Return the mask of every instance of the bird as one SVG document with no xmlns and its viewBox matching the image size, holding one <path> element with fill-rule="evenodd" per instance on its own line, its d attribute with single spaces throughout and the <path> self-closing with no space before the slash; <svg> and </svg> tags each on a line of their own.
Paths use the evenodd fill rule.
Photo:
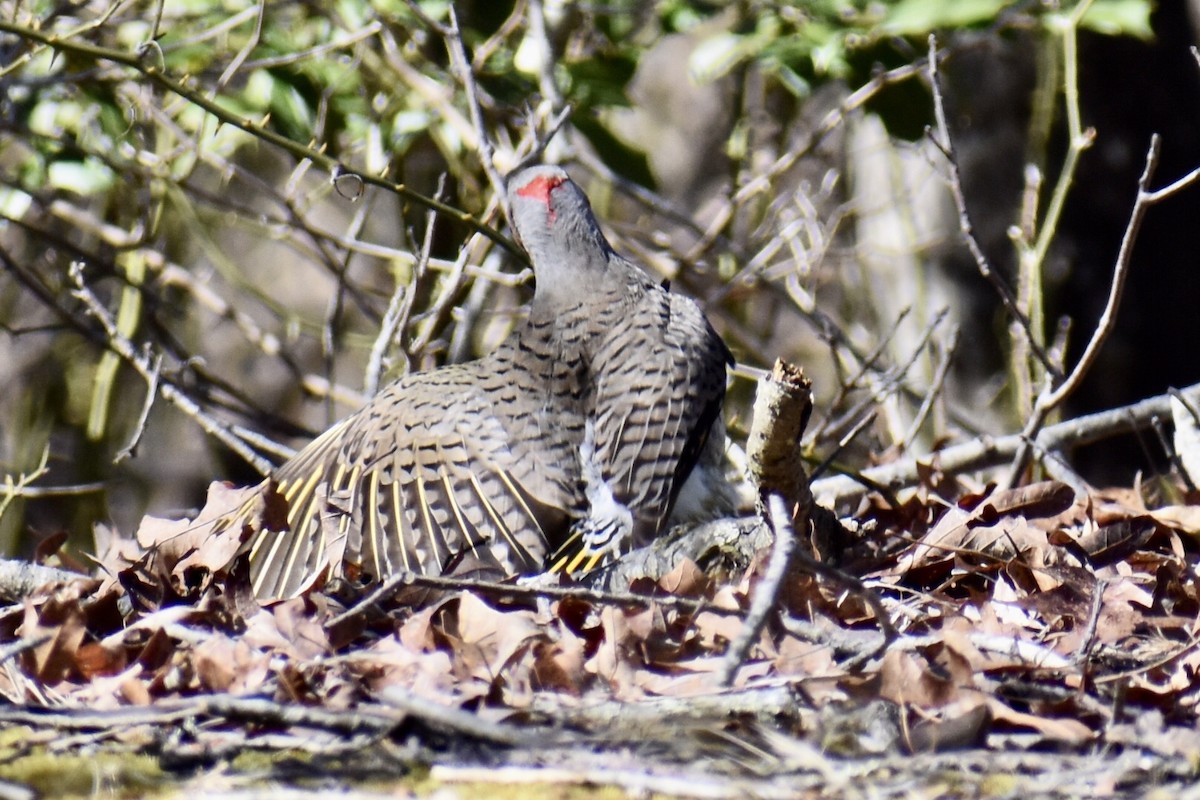
<svg viewBox="0 0 1200 800">
<path fill-rule="evenodd" d="M 517 169 L 504 180 L 513 237 L 526 253 L 534 271 L 534 292 L 527 316 L 493 352 L 476 360 L 403 375 L 282 464 L 264 482 L 287 501 L 286 523 L 261 524 L 246 541 L 253 592 L 261 600 L 287 600 L 334 576 L 370 583 L 403 571 L 426 575 L 504 578 L 556 569 L 580 575 L 655 537 L 680 518 L 697 518 L 720 492 L 720 453 L 725 441 L 721 412 L 732 355 L 697 303 L 677 293 L 616 252 L 602 232 L 583 189 L 558 165 L 535 165 Z"/>
</svg>

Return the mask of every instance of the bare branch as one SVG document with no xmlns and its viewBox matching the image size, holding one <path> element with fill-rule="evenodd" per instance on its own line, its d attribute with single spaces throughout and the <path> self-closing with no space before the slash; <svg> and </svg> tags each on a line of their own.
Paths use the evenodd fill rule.
<svg viewBox="0 0 1200 800">
<path fill-rule="evenodd" d="M 950 474 L 961 474 L 996 466 L 1010 461 L 1021 446 L 1028 441 L 1023 434 L 1012 434 L 1001 437 L 982 437 L 928 454 L 865 470 L 861 474 L 862 480 L 848 474 L 812 482 L 812 488 L 820 504 L 828 506 L 863 495 L 877 485 L 894 490 L 913 485 L 919 478 L 920 464 L 936 463 L 939 469 Z M 1170 415 L 1170 394 L 1164 394 L 1130 405 L 1078 418 L 1044 428 L 1037 433 L 1036 445 L 1047 453 L 1055 453 L 1070 447 L 1086 445 L 1122 433 L 1142 430 L 1150 426 L 1153 419 Z M 1192 402 L 1200 402 L 1200 383 L 1179 391 Z"/>
<path fill-rule="evenodd" d="M 83 302 L 88 311 L 101 325 L 107 336 L 108 346 L 139 373 L 150 384 L 157 382 L 156 370 L 146 355 L 138 352 L 137 348 L 118 331 L 115 321 L 105 307 L 86 285 L 83 279 L 81 262 L 74 262 L 70 272 L 72 280 L 76 284 L 75 296 Z M 201 429 L 218 439 L 264 475 L 270 472 L 272 465 L 244 443 L 230 428 L 202 410 L 199 404 L 172 384 L 159 383 L 159 392 L 162 397 L 200 425 Z"/>
<path fill-rule="evenodd" d="M 933 142 L 945 155 L 949 172 L 948 183 L 958 214 L 960 228 L 967 246 L 981 275 L 991 285 L 1010 316 L 1020 325 L 1033 352 L 1049 372 L 1053 370 L 1053 364 L 1040 345 L 1041 337 L 1032 329 L 1030 321 L 1018 306 L 1012 290 L 991 266 L 976 238 L 962 186 L 957 157 L 946 115 L 938 70 L 938 53 L 935 35 L 929 36 L 929 56 L 928 63 L 937 129 L 937 137 L 931 137 Z"/>
<path fill-rule="evenodd" d="M 1150 206 L 1178 192 L 1195 182 L 1200 175 L 1200 169 L 1162 190 L 1155 192 L 1148 188 L 1159 160 L 1160 140 L 1156 133 L 1151 138 L 1143 171 L 1138 181 L 1138 191 L 1117 257 L 1105 307 L 1082 355 L 1067 377 L 1056 387 L 1048 388 L 1039 395 L 1032 413 L 1021 434 L 1024 443 L 1017 451 L 1006 483 L 1007 487 L 1015 484 L 1028 465 L 1031 445 L 1051 412 L 1076 391 L 1094 364 L 1101 348 L 1114 327 L 1130 265 L 1135 242 L 1145 216 Z"/>
</svg>

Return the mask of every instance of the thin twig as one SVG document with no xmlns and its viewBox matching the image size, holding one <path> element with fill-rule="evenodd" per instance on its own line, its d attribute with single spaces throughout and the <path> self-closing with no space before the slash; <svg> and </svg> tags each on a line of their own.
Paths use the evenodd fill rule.
<svg viewBox="0 0 1200 800">
<path fill-rule="evenodd" d="M 784 579 L 789 572 L 797 550 L 797 539 L 787 504 L 778 492 L 771 492 L 767 499 L 768 516 L 775 535 L 775 539 L 766 568 L 756 587 L 750 606 L 743 620 L 743 626 L 735 640 L 731 642 L 714 676 L 719 686 L 731 687 L 738 671 L 745 662 L 752 648 L 758 641 L 770 615 L 774 609 Z M 806 514 L 803 521 L 809 521 Z"/>
<path fill-rule="evenodd" d="M 432 246 L 436 217 L 433 212 L 429 211 L 420 253 L 412 271 L 413 280 L 407 286 L 397 281 L 378 334 L 370 351 L 364 382 L 364 394 L 370 398 L 377 393 L 383 369 L 383 360 L 387 350 L 395 340 L 397 333 L 406 322 L 412 307 L 412 301 L 419 279 L 426 271 Z M 445 175 L 440 176 L 435 198 L 439 200 L 444 187 Z"/>
<path fill-rule="evenodd" d="M 538 61 L 538 69 L 539 89 L 554 111 L 564 108 L 564 101 L 554 76 L 555 56 L 546 24 L 544 6 L 542 0 L 529 0 L 528 33 L 536 42 L 541 51 Z"/>
<path fill-rule="evenodd" d="M 464 709 L 429 699 L 400 685 L 392 685 L 379 690 L 378 696 L 384 703 L 421 720 L 426 724 L 438 729 L 452 732 L 458 736 L 498 744 L 523 747 L 546 746 L 571 734 L 549 729 L 544 726 L 532 726 L 501 723 Z"/>
<path fill-rule="evenodd" d="M 241 66 L 247 71 L 262 69 L 273 69 L 298 63 L 340 50 L 347 49 L 361 41 L 374 37 L 382 30 L 383 24 L 380 20 L 373 20 L 362 27 L 332 41 L 314 45 L 310 48 L 282 53 L 272 56 L 248 60 Z"/>
<path fill-rule="evenodd" d="M 811 480 L 816 481 L 837 459 L 840 454 L 865 430 L 877 419 L 877 411 L 871 411 L 870 413 L 862 417 L 855 426 L 838 440 L 836 447 L 817 464 L 812 471 Z"/>
<path fill-rule="evenodd" d="M 100 481 L 57 486 L 0 486 L 0 495 L 7 496 L 12 495 L 24 498 L 40 498 L 70 496 L 107 491 L 109 487 L 107 482 Z"/>
<path fill-rule="evenodd" d="M 393 574 L 350 608 L 327 622 L 326 627 L 331 628 L 363 616 L 375 608 L 384 607 L 392 596 L 409 586 L 454 592 L 470 591 L 497 595 L 503 597 L 533 599 L 545 598 L 554 600 L 573 599 L 603 605 L 670 608 L 696 613 L 704 611 L 727 616 L 739 615 L 742 611 L 715 605 L 705 600 L 674 596 L 605 591 L 579 586 L 544 586 L 533 584 L 516 584 L 448 576 L 422 575 L 408 570 Z"/>
<path fill-rule="evenodd" d="M 443 34 L 454 70 L 465 91 L 469 114 L 478 139 L 478 150 L 482 166 L 496 195 L 502 197 L 505 193 L 505 182 L 495 163 L 495 150 L 484 120 L 479 96 L 480 91 L 475 78 L 472 63 L 467 55 L 454 5 L 452 2 L 448 8 L 450 24 L 444 30 Z"/>
<path fill-rule="evenodd" d="M 0 666 L 26 652 L 40 647 L 51 639 L 53 635 L 49 632 L 35 637 L 18 639 L 0 647 Z"/>
<path fill-rule="evenodd" d="M 150 384 L 157 381 L 154 368 L 149 359 L 118 331 L 115 320 L 84 282 L 81 262 L 72 262 L 69 275 L 77 287 L 72 294 L 83 302 L 88 311 L 100 324 L 106 334 L 108 347 L 115 352 L 131 366 Z M 270 472 L 272 465 L 249 447 L 231 431 L 229 427 L 207 414 L 197 402 L 170 383 L 159 383 L 159 392 L 162 397 L 200 425 L 201 429 L 219 440 L 264 475 Z"/>
<path fill-rule="evenodd" d="M 937 136 L 930 135 L 930 139 L 945 156 L 949 173 L 948 182 L 958 215 L 961 233 L 980 274 L 993 287 L 1009 315 L 1021 326 L 1035 355 L 1049 372 L 1053 372 L 1053 364 L 1039 343 L 1041 338 L 1035 334 L 1027 317 L 1019 308 L 1011 289 L 1000 275 L 993 270 L 976 237 L 963 190 L 957 155 L 947 119 L 938 71 L 938 53 L 935 35 L 931 34 L 929 38 L 929 54 L 928 64 L 936 125 Z"/>
<path fill-rule="evenodd" d="M 244 64 L 249 56 L 261 39 L 265 16 L 266 0 L 258 0 L 254 29 L 243 46 L 235 55 L 216 82 L 214 90 L 219 91 L 227 84 Z"/>
<path fill-rule="evenodd" d="M 904 387 L 904 379 L 924 351 L 933 335 L 945 320 L 948 315 L 948 308 L 943 307 L 939 310 L 913 347 L 909 357 L 903 362 L 886 371 L 868 386 L 869 393 L 826 428 L 834 430 L 840 430 L 852 421 L 856 421 L 872 407 L 877 405 L 894 393 L 901 391 Z M 863 374 L 872 375 L 868 372 Z"/>
<path fill-rule="evenodd" d="M 1108 580 L 1102 577 L 1094 584 L 1091 609 L 1083 638 L 1076 652 L 1075 659 L 1076 664 L 1085 668 L 1090 657 L 1097 637 L 1099 620 L 1104 604 L 1104 593 L 1108 586 Z"/>
<path fill-rule="evenodd" d="M 957 326 L 951 325 L 949 340 L 936 369 L 928 391 L 916 413 L 902 441 L 904 448 L 910 449 L 920 429 L 931 410 L 937 398 L 940 397 L 957 349 L 959 333 Z"/>
<path fill-rule="evenodd" d="M 1160 137 L 1155 133 L 1151 138 L 1143 171 L 1138 180 L 1138 191 L 1117 257 L 1105 307 L 1080 358 L 1067 377 L 1055 388 L 1048 388 L 1039 395 L 1032 413 L 1021 434 L 1023 442 L 1016 452 L 1005 486 L 1016 485 L 1029 462 L 1032 444 L 1051 412 L 1076 391 L 1094 364 L 1101 348 L 1114 328 L 1131 262 L 1134 245 L 1146 214 L 1151 206 L 1178 193 L 1200 179 L 1200 168 L 1160 190 L 1149 190 L 1149 185 L 1159 161 L 1161 145 Z"/>
<path fill-rule="evenodd" d="M 904 321 L 912 311 L 912 306 L 905 306 L 898 311 L 895 318 L 870 352 L 863 359 L 854 354 L 857 365 L 855 372 L 840 379 L 838 391 L 827 406 L 832 409 L 839 408 L 853 390 L 859 387 L 861 381 L 875 366 L 885 353 Z M 830 435 L 830 431 L 844 427 L 858 417 L 865 406 L 860 405 L 836 419 L 831 415 L 826 417 L 809 436 L 812 441 L 819 441 Z M 873 406 L 877 404 L 871 397 L 866 404 Z M 871 416 L 875 417 L 876 411 L 872 409 Z M 853 427 L 858 428 L 861 418 L 859 423 L 854 423 Z"/>
<path fill-rule="evenodd" d="M 133 455 L 144 432 L 154 401 L 158 395 L 158 386 L 163 358 L 161 353 L 156 354 L 150 359 L 147 352 L 147 358 L 150 362 L 150 374 L 147 380 L 147 388 L 145 399 L 131 435 L 127 444 L 114 454 L 112 464 L 118 464 Z"/>
</svg>

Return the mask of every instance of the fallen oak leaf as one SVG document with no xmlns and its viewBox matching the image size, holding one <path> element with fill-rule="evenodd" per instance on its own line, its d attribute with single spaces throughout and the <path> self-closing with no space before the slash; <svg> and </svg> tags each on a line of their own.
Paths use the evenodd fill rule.
<svg viewBox="0 0 1200 800">
<path fill-rule="evenodd" d="M 1071 508 L 1075 501 L 1075 491 L 1067 484 L 1057 481 L 1043 481 L 992 494 L 984 504 L 982 514 L 986 520 L 989 515 L 1004 516 L 1018 514 L 1030 519 L 1035 518 L 1051 517 L 1062 513 Z"/>
<path fill-rule="evenodd" d="M 270 610 L 278 631 L 287 644 L 283 651 L 291 658 L 302 660 L 316 659 L 329 655 L 333 649 L 328 632 L 318 620 L 322 615 L 323 598 L 315 598 L 311 601 L 307 598 L 296 598 L 271 606 Z"/>
<path fill-rule="evenodd" d="M 210 484 L 206 502 L 186 533 L 173 543 L 174 547 L 188 547 L 187 551 L 178 558 L 171 571 L 172 586 L 182 597 L 205 590 L 214 575 L 228 571 L 235 557 L 241 549 L 247 532 L 235 526 L 229 527 L 217 524 L 231 512 L 250 503 L 255 519 L 264 513 L 267 505 L 263 492 L 257 487 L 234 489 L 221 481 Z"/>
<path fill-rule="evenodd" d="M 166 599 L 164 589 L 168 589 L 177 597 L 195 597 L 208 588 L 214 575 L 228 572 L 249 531 L 246 527 L 218 525 L 219 521 L 248 503 L 259 509 L 255 514 L 256 519 L 265 501 L 260 488 L 234 489 L 222 482 L 210 483 L 206 504 L 194 519 L 174 519 L 144 516 L 135 535 L 140 554 L 123 547 L 116 552 L 116 569 L 112 571 L 126 590 L 150 601 L 151 606 L 159 605 Z M 107 563 L 115 555 L 110 544 L 103 559 Z"/>
<path fill-rule="evenodd" d="M 24 659 L 30 674 L 44 686 L 53 687 L 77 673 L 79 650 L 87 635 L 85 614 L 78 597 L 69 593 L 61 594 L 37 601 L 26 599 L 24 610 L 24 620 L 17 633 L 21 638 L 32 640 L 43 639 L 40 644 L 25 652 Z"/>
<path fill-rule="evenodd" d="M 378 640 L 366 649 L 354 653 L 348 657 L 348 663 L 355 674 L 360 675 L 369 692 L 376 695 L 391 686 L 399 686 L 420 696 L 447 704 L 454 703 L 461 694 L 462 684 L 453 674 L 451 656 L 448 652 L 436 649 L 420 650 L 405 646 L 396 635 Z"/>
<path fill-rule="evenodd" d="M 1050 543 L 1068 548 L 1076 547 L 1082 550 L 1092 567 L 1097 568 L 1120 562 L 1148 542 L 1156 531 L 1156 525 L 1149 516 L 1140 515 L 1093 527 L 1091 531 L 1075 537 L 1065 531 L 1051 534 Z"/>
<path fill-rule="evenodd" d="M 910 553 L 900 560 L 896 569 L 902 573 L 933 563 L 950 560 L 964 553 L 974 553 L 993 559 L 1008 560 L 1030 548 L 1046 546 L 1046 533 L 1038 526 L 1031 524 L 1030 519 L 1057 517 L 1075 505 L 1075 493 L 1068 485 L 1055 481 L 1046 481 L 1015 489 L 965 497 L 949 509 L 920 540 Z"/>
<path fill-rule="evenodd" d="M 1194 505 L 1167 505 L 1149 512 L 1150 517 L 1164 526 L 1192 536 L 1200 535 L 1200 506 Z"/>
<path fill-rule="evenodd" d="M 249 499 L 260 492 L 255 486 L 250 489 L 234 489 L 228 484 L 219 481 L 209 484 L 205 505 L 194 519 L 173 519 L 150 516 L 144 517 L 135 535 L 137 542 L 145 550 L 153 550 L 172 566 L 202 546 L 212 532 L 201 527 L 236 510 Z"/>
<path fill-rule="evenodd" d="M 635 668 L 642 665 L 640 659 L 634 657 L 640 650 L 636 647 L 625 612 L 615 606 L 605 605 L 599 609 L 600 627 L 603 633 L 603 638 L 592 657 L 585 664 L 585 670 L 606 681 L 616 699 L 641 699 L 643 693 L 635 688 Z"/>
<path fill-rule="evenodd" d="M 960 693 L 974 686 L 974 671 L 966 658 L 940 641 L 908 650 L 891 649 L 883 656 L 879 672 L 880 681 L 879 696 L 902 706 L 914 706 L 924 709 L 937 709 L 956 703 L 961 699 Z"/>
<path fill-rule="evenodd" d="M 900 559 L 896 569 L 901 573 L 940 562 L 950 561 L 965 555 L 996 561 L 1007 561 L 1032 548 L 1047 546 L 1047 534 L 1021 517 L 1003 517 L 985 523 L 982 516 L 952 508 L 917 544 L 910 554 Z"/>
<path fill-rule="evenodd" d="M 658 586 L 669 595 L 683 597 L 697 597 L 705 595 L 711 589 L 711 582 L 707 575 L 691 560 L 684 558 L 670 572 L 658 580 Z"/>
<path fill-rule="evenodd" d="M 537 690 L 559 692 L 576 696 L 581 695 L 586 674 L 584 670 L 585 656 L 583 640 L 567 631 L 561 631 L 555 641 L 539 641 L 534 643 L 531 654 L 533 659 L 532 672 Z"/>
<path fill-rule="evenodd" d="M 1040 734 L 1048 741 L 1073 745 L 1081 745 L 1093 740 L 1096 734 L 1082 722 L 1069 718 L 1051 718 L 1015 710 L 995 697 L 987 697 L 987 703 L 994 722 L 998 723 L 1002 722 L 1014 726 L 1032 730 Z"/>
</svg>

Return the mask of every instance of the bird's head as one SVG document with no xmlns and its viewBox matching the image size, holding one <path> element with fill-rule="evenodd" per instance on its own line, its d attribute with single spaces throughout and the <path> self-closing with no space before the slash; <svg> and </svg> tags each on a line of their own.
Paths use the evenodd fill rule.
<svg viewBox="0 0 1200 800">
<path fill-rule="evenodd" d="M 534 267 L 539 289 L 548 289 L 561 278 L 565 281 L 577 282 L 592 273 L 606 269 L 612 249 L 601 231 L 585 194 L 561 167 L 540 165 L 519 170 L 509 175 L 506 181 L 508 207 L 516 239 L 527 252 Z"/>
</svg>

